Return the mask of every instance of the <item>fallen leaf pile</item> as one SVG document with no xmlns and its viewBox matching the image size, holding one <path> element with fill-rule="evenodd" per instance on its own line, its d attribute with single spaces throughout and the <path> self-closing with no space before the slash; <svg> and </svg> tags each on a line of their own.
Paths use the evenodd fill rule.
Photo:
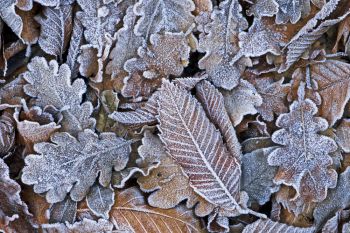
<svg viewBox="0 0 350 233">
<path fill-rule="evenodd" d="M 350 1 L 346 0 L 0 0 L 0 233 L 84 233 L 123 232 L 148 233 L 220 232 L 245 233 L 350 233 Z"/>
</svg>

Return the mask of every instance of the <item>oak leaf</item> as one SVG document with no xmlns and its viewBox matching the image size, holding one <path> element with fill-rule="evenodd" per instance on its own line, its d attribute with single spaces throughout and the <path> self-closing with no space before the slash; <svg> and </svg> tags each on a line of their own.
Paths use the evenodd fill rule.
<svg viewBox="0 0 350 233">
<path fill-rule="evenodd" d="M 98 136 L 92 130 L 87 129 L 77 134 L 79 138 L 75 138 L 67 133 L 55 133 L 51 138 L 52 143 L 42 142 L 34 145 L 34 149 L 38 154 L 28 155 L 25 160 L 26 164 L 22 176 L 22 181 L 27 184 L 34 185 L 34 190 L 37 194 L 46 192 L 46 198 L 49 203 L 53 203 L 62 201 L 69 191 L 71 198 L 75 201 L 79 201 L 83 199 L 99 175 L 99 183 L 105 187 L 110 184 L 113 169 L 117 171 L 124 169 L 127 163 L 130 151 L 130 142 L 118 137 L 113 133 L 103 133 Z"/>
<path fill-rule="evenodd" d="M 194 21 L 194 17 L 190 12 L 195 10 L 195 4 L 190 0 L 140 0 L 135 4 L 134 9 L 135 14 L 140 17 L 135 26 L 134 32 L 138 36 L 143 36 L 147 41 L 151 34 L 153 34 L 166 31 L 179 33 L 180 32 L 187 32 L 188 28 L 191 26 Z"/>
<path fill-rule="evenodd" d="M 330 138 L 319 134 L 319 132 L 327 129 L 328 125 L 327 121 L 320 117 L 315 117 L 317 110 L 316 106 L 310 99 L 303 99 L 303 94 L 300 93 L 299 100 L 295 101 L 291 104 L 289 113 L 281 114 L 276 121 L 276 125 L 282 129 L 275 131 L 272 136 L 272 140 L 276 143 L 282 145 L 269 155 L 268 162 L 270 166 L 280 166 L 274 180 L 278 184 L 283 184 L 293 187 L 297 193 L 296 197 L 300 195 L 305 200 L 309 202 L 318 202 L 324 200 L 327 195 L 327 189 L 336 187 L 337 173 L 330 166 L 332 163 L 332 159 L 329 154 L 337 149 L 336 143 Z"/>
<path fill-rule="evenodd" d="M 198 29 L 202 32 L 199 37 L 199 42 L 198 51 L 206 54 L 198 63 L 199 69 L 205 69 L 209 76 L 209 80 L 212 81 L 215 86 L 230 90 L 239 84 L 239 79 L 245 68 L 249 63 L 246 58 L 240 58 L 242 55 L 235 57 L 239 51 L 238 40 L 238 35 L 240 31 L 247 29 L 248 23 L 241 13 L 241 7 L 237 0 L 226 0 L 220 3 L 219 8 L 214 9 L 211 15 L 211 20 L 210 22 Z"/>
</svg>

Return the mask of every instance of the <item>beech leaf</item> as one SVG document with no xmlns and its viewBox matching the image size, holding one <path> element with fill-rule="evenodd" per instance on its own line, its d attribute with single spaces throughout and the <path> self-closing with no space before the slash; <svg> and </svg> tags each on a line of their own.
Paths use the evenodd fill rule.
<svg viewBox="0 0 350 233">
<path fill-rule="evenodd" d="M 267 230 L 276 233 L 314 233 L 314 229 L 313 227 L 307 228 L 303 228 L 291 226 L 282 223 L 276 222 L 273 221 L 269 219 L 265 220 L 260 219 L 250 224 L 245 227 L 242 233 L 265 233 L 266 231 Z"/>
<path fill-rule="evenodd" d="M 62 56 L 66 49 L 68 45 L 73 24 L 72 23 L 72 7 L 69 5 L 65 5 L 54 8 L 50 7 L 45 7 L 43 11 L 43 16 L 35 18 L 41 24 L 41 29 L 40 36 L 38 42 L 41 48 L 48 54 L 58 56 L 62 61 Z"/>
<path fill-rule="evenodd" d="M 192 212 L 181 205 L 173 209 L 166 210 L 154 208 L 147 205 L 146 201 L 139 189 L 135 187 L 131 187 L 122 191 L 117 192 L 116 199 L 118 200 L 112 208 L 111 213 L 110 213 L 114 221 L 114 225 L 118 231 L 135 232 L 153 232 L 158 233 L 169 232 L 169 231 L 178 233 L 187 232 L 187 233 L 194 232 L 201 232 L 201 225 L 199 220 L 195 218 Z"/>
<path fill-rule="evenodd" d="M 187 91 L 175 86 L 167 81 L 164 81 L 161 90 L 158 102 L 159 107 L 157 116 L 159 123 L 158 128 L 161 133 L 160 137 L 165 145 L 167 151 L 172 157 L 182 168 L 190 180 L 191 187 L 204 198 L 211 203 L 234 212 L 236 211 L 241 212 L 245 211 L 238 204 L 240 196 L 239 189 L 239 183 L 241 172 L 237 159 L 230 155 L 223 142 L 220 134 L 206 116 L 204 110 L 195 98 L 190 95 Z"/>
</svg>

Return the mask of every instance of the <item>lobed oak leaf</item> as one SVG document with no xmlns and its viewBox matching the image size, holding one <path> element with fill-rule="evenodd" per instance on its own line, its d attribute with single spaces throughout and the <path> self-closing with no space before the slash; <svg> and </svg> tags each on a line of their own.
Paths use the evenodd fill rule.
<svg viewBox="0 0 350 233">
<path fill-rule="evenodd" d="M 135 72 L 139 71 L 143 72 L 143 78 L 152 79 L 166 77 L 170 75 L 180 76 L 184 68 L 188 63 L 190 48 L 188 44 L 186 34 L 182 33 L 174 33 L 166 32 L 163 34 L 152 34 L 150 37 L 150 45 L 146 48 L 140 47 L 138 50 L 138 54 L 140 58 L 133 58 L 126 61 L 124 65 L 124 69 L 131 74 Z"/>
<path fill-rule="evenodd" d="M 287 95 L 290 91 L 291 87 L 290 84 L 283 84 L 284 78 L 274 83 L 271 78 L 258 78 L 254 80 L 255 82 L 255 87 L 262 98 L 262 104 L 256 107 L 257 111 L 261 114 L 262 118 L 267 121 L 273 121 L 274 117 L 274 113 L 277 116 L 288 111 L 288 109 L 286 105 Z"/>
<path fill-rule="evenodd" d="M 123 27 L 117 31 L 116 35 L 117 41 L 114 48 L 111 51 L 109 58 L 111 59 L 106 67 L 106 73 L 111 75 L 113 79 L 124 73 L 124 65 L 126 61 L 132 58 L 137 56 L 137 49 L 145 43 L 143 37 L 137 36 L 133 33 L 136 20 L 136 16 L 133 10 L 133 6 L 130 6 L 127 10 L 123 20 Z"/>
<path fill-rule="evenodd" d="M 238 36 L 239 40 L 238 44 L 240 48 L 239 53 L 247 57 L 256 57 L 264 55 L 270 53 L 275 55 L 279 55 L 281 53 L 280 46 L 283 42 L 285 35 L 283 32 L 278 30 L 279 28 L 274 27 L 274 25 L 269 25 L 268 19 L 255 19 L 252 26 L 249 28 L 248 32 L 243 32 L 245 31 L 240 32 Z"/>
<path fill-rule="evenodd" d="M 158 128 L 161 133 L 160 137 L 165 146 L 167 151 L 172 157 L 182 168 L 185 173 L 189 178 L 191 187 L 193 187 L 194 191 L 211 203 L 227 211 L 233 215 L 237 215 L 241 213 L 247 213 L 250 211 L 238 205 L 240 196 L 239 183 L 241 172 L 238 160 L 230 155 L 223 142 L 220 134 L 209 120 L 206 115 L 204 110 L 197 100 L 190 95 L 187 91 L 172 84 L 164 80 L 158 101 L 158 119 L 159 123 Z"/>
<path fill-rule="evenodd" d="M 82 99 L 82 95 L 86 92 L 86 87 L 83 79 L 77 79 L 71 84 L 70 77 L 71 73 L 69 68 L 65 63 L 59 67 L 57 62 L 53 60 L 48 64 L 44 58 L 40 57 L 35 57 L 28 65 L 28 70 L 24 75 L 24 79 L 30 84 L 24 85 L 24 90 L 27 95 L 36 98 L 35 101 L 36 105 L 42 108 L 50 106 L 54 107 L 60 114 L 61 112 L 63 118 L 61 124 L 63 128 L 61 129 L 75 134 L 85 128 L 92 128 L 95 124 L 95 120 L 89 117 L 93 111 L 91 102 L 85 102 L 81 105 Z"/>
<path fill-rule="evenodd" d="M 120 19 L 120 12 L 117 6 L 117 3 L 111 2 L 105 4 L 103 0 L 78 0 L 78 4 L 79 4 L 83 11 L 77 12 L 77 17 L 81 22 L 85 29 L 84 34 L 86 40 L 92 47 L 97 49 L 99 58 L 101 57 L 106 44 L 108 43 L 108 37 L 111 39 L 116 31 L 116 26 Z"/>
<path fill-rule="evenodd" d="M 244 115 L 257 113 L 256 107 L 262 105 L 263 101 L 260 95 L 252 84 L 245 80 L 240 80 L 239 85 L 230 91 L 222 91 L 222 96 L 223 94 L 226 109 L 235 127 L 242 121 Z"/>
<path fill-rule="evenodd" d="M 142 36 L 147 40 L 153 34 L 166 31 L 167 32 L 172 32 L 176 33 L 183 32 L 187 32 L 190 27 L 194 22 L 194 17 L 190 12 L 195 10 L 195 4 L 190 0 L 139 0 L 134 6 L 133 10 L 136 15 L 140 17 L 136 24 L 134 29 L 134 33 L 138 36 Z"/>
<path fill-rule="evenodd" d="M 67 48 L 70 37 L 72 30 L 72 5 L 66 5 L 53 8 L 54 7 L 45 7 L 43 11 L 43 16 L 36 17 L 36 20 L 41 24 L 41 29 L 40 36 L 38 42 L 42 50 L 43 50 L 48 54 L 53 55 L 59 57 L 62 61 L 62 56 Z"/>
<path fill-rule="evenodd" d="M 83 220 L 72 224 L 67 223 L 65 224 L 42 224 L 41 226 L 41 230 L 45 233 L 87 233 L 106 232 L 112 232 L 113 226 L 113 224 L 107 220 L 103 219 L 99 219 L 98 221 L 90 220 L 92 219 L 83 218 Z"/>
<path fill-rule="evenodd" d="M 313 227 L 305 228 L 290 226 L 286 224 L 281 223 L 272 221 L 273 220 L 268 219 L 264 220 L 260 219 L 250 224 L 245 227 L 242 233 L 264 233 L 270 231 L 270 232 L 279 233 L 314 233 L 315 229 Z"/>
<path fill-rule="evenodd" d="M 195 206 L 195 212 L 197 216 L 205 216 L 211 213 L 214 209 L 214 205 L 212 205 L 195 193 L 189 183 L 189 179 L 184 175 L 181 168 L 167 153 L 160 139 L 149 131 L 145 131 L 142 141 L 142 145 L 138 149 L 139 154 L 145 159 L 137 162 L 140 167 L 144 162 L 144 160 L 153 160 L 154 162 L 159 164 L 156 168 L 152 169 L 147 176 L 140 176 L 137 181 L 142 191 L 147 192 L 151 192 L 147 200 L 149 204 L 154 207 L 165 209 L 173 208 L 186 199 L 186 205 L 189 209 Z"/>
<path fill-rule="evenodd" d="M 274 15 L 278 12 L 279 5 L 277 4 L 276 0 L 255 0 L 250 3 L 253 3 L 247 11 L 247 15 L 250 16 L 254 15 L 256 18 L 260 18 L 264 16 L 268 16 L 270 17 Z"/>
<path fill-rule="evenodd" d="M 239 79 L 245 68 L 249 63 L 249 59 L 239 57 L 243 56 L 239 52 L 238 40 L 238 35 L 240 31 L 247 29 L 248 23 L 241 13 L 241 7 L 237 1 L 233 0 L 226 0 L 220 3 L 219 8 L 215 8 L 212 13 L 210 22 L 198 29 L 202 32 L 199 37 L 199 42 L 198 51 L 207 53 L 205 55 L 198 63 L 200 69 L 205 69 L 209 76 L 209 80 L 212 81 L 215 86 L 230 90 L 239 84 Z"/>
<path fill-rule="evenodd" d="M 330 138 L 319 134 L 319 132 L 328 129 L 327 121 L 323 118 L 314 116 L 317 112 L 317 107 L 311 100 L 307 99 L 303 100 L 299 95 L 299 100 L 295 101 L 291 104 L 289 113 L 281 114 L 276 121 L 276 125 L 282 129 L 275 131 L 272 136 L 272 140 L 276 143 L 282 145 L 269 155 L 268 162 L 270 166 L 280 166 L 274 180 L 276 184 L 284 184 L 288 186 L 292 186 L 297 192 L 296 197 L 301 196 L 306 202 L 318 202 L 324 200 L 327 195 L 327 189 L 336 187 L 337 173 L 330 166 L 332 163 L 332 159 L 329 154 L 337 149 L 336 143 Z"/>
<path fill-rule="evenodd" d="M 56 203 L 52 204 L 49 209 L 49 213 L 50 217 L 49 218 L 49 222 L 50 224 L 55 223 L 63 223 L 67 222 L 70 223 L 74 223 L 75 221 L 77 209 L 77 202 L 72 200 L 68 195 L 63 201 Z"/>
<path fill-rule="evenodd" d="M 76 139 L 67 133 L 55 133 L 51 138 L 52 143 L 46 142 L 35 144 L 34 149 L 38 154 L 28 155 L 25 160 L 26 164 L 22 176 L 22 181 L 27 184 L 34 185 L 34 192 L 41 193 L 47 192 L 46 198 L 49 203 L 55 203 L 63 200 L 69 191 L 72 200 L 79 201 L 83 199 L 99 175 L 99 183 L 105 187 L 110 183 L 113 170 L 118 171 L 123 170 L 127 163 L 130 150 L 130 142 L 118 137 L 113 133 L 103 133 L 98 136 L 92 130 L 87 129 L 77 134 L 79 135 Z"/>
<path fill-rule="evenodd" d="M 171 231 L 179 233 L 186 232 L 203 232 L 201 222 L 195 217 L 191 211 L 180 205 L 175 208 L 166 210 L 150 207 L 139 189 L 135 187 L 133 187 L 117 192 L 116 199 L 118 200 L 112 208 L 110 215 L 115 228 L 119 231 L 134 232 L 154 232 L 159 233 Z"/>
</svg>

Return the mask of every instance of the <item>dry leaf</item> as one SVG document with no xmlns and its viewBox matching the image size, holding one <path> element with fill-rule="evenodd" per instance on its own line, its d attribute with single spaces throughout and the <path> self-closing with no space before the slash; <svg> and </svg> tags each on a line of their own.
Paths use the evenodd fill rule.
<svg viewBox="0 0 350 233">
<path fill-rule="evenodd" d="M 329 167 L 332 165 L 332 159 L 329 154 L 337 149 L 336 143 L 330 138 L 319 134 L 319 132 L 328 129 L 327 121 L 323 118 L 314 116 L 317 112 L 317 107 L 310 99 L 303 99 L 303 94 L 299 93 L 299 101 L 294 101 L 290 107 L 290 112 L 280 115 L 275 124 L 283 129 L 275 131 L 272 136 L 272 140 L 276 143 L 282 145 L 270 154 L 268 160 L 269 165 L 276 166 L 280 166 L 274 180 L 278 184 L 284 184 L 288 186 L 292 186 L 297 192 L 296 197 L 301 196 L 304 200 L 318 202 L 326 198 L 328 188 L 334 188 L 336 185 L 337 173 Z"/>
<path fill-rule="evenodd" d="M 152 232 L 161 233 L 170 231 L 179 233 L 186 232 L 202 232 L 202 227 L 200 221 L 196 219 L 191 211 L 182 206 L 179 206 L 173 209 L 166 210 L 158 209 L 148 206 L 144 197 L 138 188 L 132 187 L 117 193 L 116 198 L 118 200 L 111 210 L 111 223 L 112 221 L 117 231 L 136 232 Z"/>
<path fill-rule="evenodd" d="M 34 185 L 34 190 L 37 194 L 46 192 L 46 198 L 49 203 L 55 203 L 63 200 L 68 192 L 74 201 L 79 201 L 84 198 L 95 181 L 99 173 L 99 183 L 105 187 L 109 185 L 113 170 L 119 171 L 123 169 L 126 165 L 130 151 L 130 142 L 118 137 L 113 133 L 103 133 L 98 136 L 90 130 L 86 129 L 78 134 L 78 139 L 67 133 L 56 133 L 51 138 L 52 143 L 43 142 L 34 145 L 34 149 L 38 154 L 28 155 L 25 160 L 26 166 L 23 170 L 22 181 L 27 184 Z"/>
</svg>

